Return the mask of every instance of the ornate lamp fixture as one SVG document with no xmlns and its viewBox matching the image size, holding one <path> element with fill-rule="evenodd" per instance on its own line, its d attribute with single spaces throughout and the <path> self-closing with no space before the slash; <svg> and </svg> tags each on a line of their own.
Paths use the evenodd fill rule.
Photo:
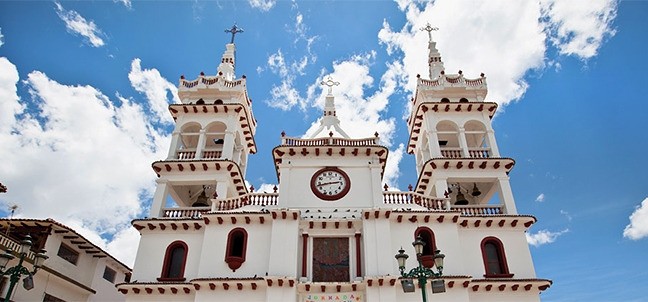
<svg viewBox="0 0 648 302">
<path fill-rule="evenodd" d="M 33 265 L 33 270 L 30 272 L 23 264 L 24 261 L 33 245 L 32 239 L 30 235 L 27 235 L 20 243 L 20 249 L 18 252 L 19 256 L 19 260 L 18 264 L 5 270 L 5 268 L 11 260 L 15 258 L 12 251 L 6 249 L 5 253 L 0 255 L 0 274 L 8 276 L 10 283 L 4 301 L 8 302 L 13 292 L 15 285 L 20 279 L 22 275 L 28 276 L 23 279 L 23 286 L 26 290 L 30 290 L 34 287 L 33 280 L 33 276 L 43 264 L 45 260 L 49 258 L 46 254 L 46 250 L 41 250 L 34 256 Z"/>
<path fill-rule="evenodd" d="M 413 283 L 413 279 L 417 279 L 419 288 L 421 289 L 422 298 L 423 302 L 427 302 L 426 287 L 428 279 L 432 278 L 431 284 L 432 286 L 432 293 L 438 293 L 445 292 L 445 285 L 444 281 L 438 278 L 442 276 L 443 266 L 445 255 L 441 254 L 440 250 L 435 250 L 434 260 L 436 269 L 436 273 L 433 269 L 424 267 L 421 260 L 421 257 L 425 243 L 419 235 L 416 240 L 412 243 L 417 256 L 418 266 L 405 273 L 406 268 L 405 267 L 406 261 L 409 257 L 402 248 L 398 252 L 395 256 L 398 264 L 401 275 L 401 282 L 404 292 L 414 292 L 415 288 Z"/>
</svg>

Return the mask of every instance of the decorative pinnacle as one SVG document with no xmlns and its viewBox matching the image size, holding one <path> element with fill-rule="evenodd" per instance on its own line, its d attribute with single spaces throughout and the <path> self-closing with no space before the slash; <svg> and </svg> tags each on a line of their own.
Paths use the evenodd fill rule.
<svg viewBox="0 0 648 302">
<path fill-rule="evenodd" d="M 420 30 L 425 31 L 427 31 L 429 36 L 429 41 L 432 42 L 432 37 L 431 32 L 439 30 L 439 28 L 437 27 L 433 27 L 429 24 L 431 23 L 427 23 L 425 27 L 421 28 L 420 29 Z"/>
<path fill-rule="evenodd" d="M 340 85 L 340 83 L 333 80 L 331 76 L 328 76 L 327 80 L 326 81 L 322 81 L 321 84 L 322 85 L 328 86 L 328 95 L 332 95 L 332 87 Z"/>
<path fill-rule="evenodd" d="M 234 42 L 235 34 L 244 32 L 245 31 L 241 28 L 240 28 L 236 26 L 238 25 L 234 24 L 231 29 L 225 29 L 226 34 L 227 33 L 231 33 L 232 34 L 231 43 L 232 45 Z"/>
</svg>

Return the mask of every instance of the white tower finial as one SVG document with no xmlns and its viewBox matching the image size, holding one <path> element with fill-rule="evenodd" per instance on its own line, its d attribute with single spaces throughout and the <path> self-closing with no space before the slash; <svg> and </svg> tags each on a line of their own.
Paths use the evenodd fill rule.
<svg viewBox="0 0 648 302">
<path fill-rule="evenodd" d="M 429 49 L 428 61 L 429 67 L 429 78 L 432 79 L 438 78 L 444 70 L 444 66 L 439 52 L 436 48 L 436 42 L 433 41 L 432 36 L 432 31 L 436 31 L 440 29 L 437 27 L 432 27 L 428 22 L 425 27 L 420 28 L 421 31 L 428 31 L 429 43 L 428 47 Z"/>
<path fill-rule="evenodd" d="M 325 102 L 323 117 L 320 122 L 320 126 L 317 131 L 312 134 L 311 138 L 315 137 L 319 134 L 325 129 L 329 129 L 332 127 L 341 135 L 345 138 L 349 138 L 349 136 L 342 130 L 340 126 L 340 122 L 336 115 L 336 110 L 334 101 L 334 97 L 332 91 L 333 86 L 338 86 L 340 83 L 333 80 L 330 75 L 326 80 L 321 82 L 321 85 L 328 87 L 328 93 L 326 97 Z"/>
<path fill-rule="evenodd" d="M 432 37 L 431 32 L 439 30 L 439 28 L 437 27 L 433 27 L 429 24 L 431 23 L 427 23 L 425 27 L 424 27 L 419 30 L 426 31 L 428 32 L 429 40 L 429 42 L 432 42 Z"/>
<path fill-rule="evenodd" d="M 328 86 L 328 95 L 332 95 L 332 88 L 333 86 L 337 86 L 341 83 L 332 80 L 332 77 L 329 75 L 326 81 L 322 81 L 321 84 L 322 85 Z"/>
</svg>

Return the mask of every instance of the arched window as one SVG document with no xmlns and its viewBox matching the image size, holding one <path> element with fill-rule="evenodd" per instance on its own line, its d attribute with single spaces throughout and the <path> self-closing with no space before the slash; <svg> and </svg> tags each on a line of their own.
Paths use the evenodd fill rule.
<svg viewBox="0 0 648 302">
<path fill-rule="evenodd" d="M 201 97 L 196 103 L 197 105 L 201 105 L 205 104 L 205 102 Z"/>
<path fill-rule="evenodd" d="M 447 103 L 451 101 L 447 98 L 442 98 L 440 101 L 443 103 Z"/>
<path fill-rule="evenodd" d="M 186 261 L 188 250 L 187 244 L 181 241 L 174 241 L 167 247 L 164 259 L 161 277 L 157 281 L 185 281 L 184 274 Z"/>
<path fill-rule="evenodd" d="M 464 98 L 462 98 L 458 101 L 464 103 L 469 102 L 468 99 Z"/>
<path fill-rule="evenodd" d="M 227 241 L 225 261 L 228 265 L 231 270 L 235 271 L 239 268 L 246 259 L 247 239 L 248 235 L 244 228 L 235 228 L 229 232 Z"/>
<path fill-rule="evenodd" d="M 426 227 L 420 227 L 416 229 L 414 235 L 415 239 L 420 236 L 422 241 L 425 242 L 421 256 L 421 260 L 424 266 L 430 268 L 434 266 L 434 257 L 436 249 L 436 246 L 434 234 L 430 228 Z"/>
<path fill-rule="evenodd" d="M 486 272 L 483 277 L 492 278 L 509 278 L 513 277 L 513 274 L 509 273 L 504 248 L 502 242 L 495 237 L 487 237 L 482 240 L 481 245 L 482 255 Z"/>
</svg>

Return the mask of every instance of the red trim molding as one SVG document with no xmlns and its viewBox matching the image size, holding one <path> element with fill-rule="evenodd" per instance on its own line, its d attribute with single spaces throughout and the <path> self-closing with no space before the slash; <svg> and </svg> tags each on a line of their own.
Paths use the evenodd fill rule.
<svg viewBox="0 0 648 302">
<path fill-rule="evenodd" d="M 248 239 L 248 235 L 247 231 L 243 228 L 238 227 L 231 230 L 228 235 L 227 240 L 225 260 L 229 267 L 234 272 L 245 262 L 246 258 L 247 243 Z M 242 236 L 241 242 L 235 242 L 235 236 Z M 233 253 L 238 249 L 240 249 L 240 254 Z M 241 246 L 235 246 L 235 244 L 239 245 Z"/>
<path fill-rule="evenodd" d="M 307 277 L 307 263 L 308 243 L 308 234 L 303 232 L 302 237 L 302 274 L 301 272 L 302 277 Z"/>
<path fill-rule="evenodd" d="M 511 278 L 515 274 L 511 274 L 508 267 L 504 247 L 502 243 L 497 237 L 490 236 L 483 239 L 481 243 L 481 247 L 482 255 L 485 271 L 484 278 Z M 496 249 L 498 257 L 498 262 L 500 269 L 500 273 L 489 272 L 489 268 L 485 245 L 490 243 L 494 245 Z"/>
<path fill-rule="evenodd" d="M 187 256 L 188 252 L 188 245 L 182 241 L 178 240 L 173 242 L 168 246 L 166 250 L 162 268 L 161 277 L 156 279 L 159 281 L 185 281 L 184 274 L 186 263 Z M 171 267 L 172 256 L 171 252 L 178 247 L 179 247 L 183 249 L 184 253 L 181 265 L 180 273 L 180 277 L 169 277 L 169 271 Z"/>
<path fill-rule="evenodd" d="M 362 277 L 361 255 L 361 233 L 357 233 L 355 234 L 356 254 L 356 276 L 358 277 Z"/>
<path fill-rule="evenodd" d="M 423 248 L 423 253 L 421 256 L 421 261 L 425 267 L 430 268 L 434 266 L 434 253 L 437 248 L 436 246 L 435 237 L 433 232 L 430 228 L 423 226 L 416 228 L 414 235 L 415 241 L 419 235 L 421 236 L 426 245 Z"/>
</svg>

